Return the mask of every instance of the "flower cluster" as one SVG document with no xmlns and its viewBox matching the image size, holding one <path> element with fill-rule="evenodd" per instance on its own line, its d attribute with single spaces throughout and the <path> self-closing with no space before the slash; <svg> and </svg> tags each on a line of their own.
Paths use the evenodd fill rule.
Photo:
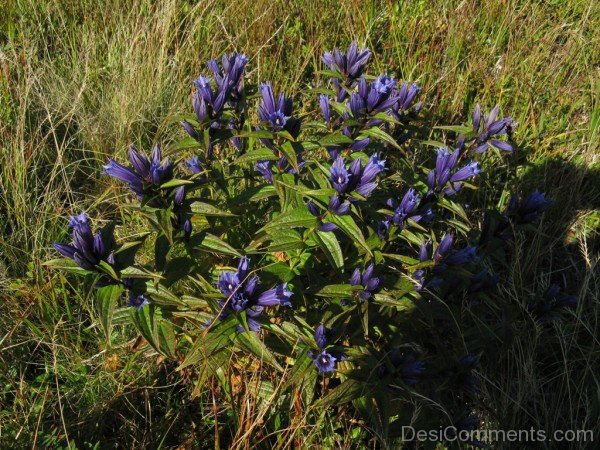
<svg viewBox="0 0 600 450">
<path fill-rule="evenodd" d="M 232 313 L 238 313 L 245 312 L 248 326 L 251 331 L 256 331 L 260 330 L 260 324 L 256 319 L 262 314 L 265 308 L 277 306 L 278 305 L 292 307 L 290 300 L 292 292 L 288 290 L 285 283 L 268 290 L 260 292 L 259 277 L 250 273 L 250 259 L 244 256 L 239 263 L 237 271 L 223 271 L 218 279 L 217 287 L 226 297 L 220 300 L 218 304 L 220 309 L 219 318 L 223 319 Z M 237 328 L 242 331 L 241 327 Z"/>
<path fill-rule="evenodd" d="M 338 361 L 345 359 L 345 355 L 338 351 L 331 349 L 329 345 L 327 335 L 328 335 L 328 331 L 322 323 L 315 329 L 314 338 L 319 351 L 309 350 L 309 357 L 313 359 L 314 364 L 320 373 L 326 373 L 334 371 Z"/>
<path fill-rule="evenodd" d="M 357 42 L 352 42 L 347 50 L 344 54 L 339 48 L 335 48 L 332 52 L 327 51 L 322 58 L 323 63 L 331 70 L 341 73 L 342 79 L 336 77 L 332 78 L 332 82 L 337 95 L 337 101 L 341 102 L 349 95 L 349 91 L 353 88 L 356 82 L 362 75 L 373 54 L 366 47 L 359 51 Z"/>
<path fill-rule="evenodd" d="M 153 196 L 157 195 L 157 190 L 160 186 L 173 178 L 173 168 L 168 159 L 162 160 L 162 153 L 160 147 L 156 144 L 150 158 L 134 146 L 130 145 L 129 152 L 131 167 L 127 167 L 111 159 L 104 167 L 105 173 L 110 176 L 127 183 L 130 189 L 136 194 L 139 199 L 143 199 L 146 196 Z"/>
<path fill-rule="evenodd" d="M 549 323 L 553 321 L 557 318 L 559 313 L 563 310 L 576 307 L 577 303 L 577 297 L 573 295 L 567 295 L 561 292 L 561 288 L 555 284 L 551 284 L 546 290 L 539 300 L 528 305 L 528 309 L 534 317 L 542 323 Z"/>
<path fill-rule="evenodd" d="M 414 188 L 410 187 L 398 205 L 392 198 L 388 199 L 387 206 L 393 210 L 393 214 L 387 215 L 385 219 L 378 224 L 378 234 L 383 239 L 388 238 L 389 229 L 392 224 L 401 230 L 405 228 L 409 225 L 409 220 L 415 223 L 422 221 L 420 220 L 428 221 L 433 218 L 433 211 L 431 205 L 425 205 L 420 208 L 420 202 L 421 198 Z"/>
<path fill-rule="evenodd" d="M 110 266 L 114 265 L 115 261 L 113 252 L 116 248 L 116 243 L 112 234 L 112 231 L 105 233 L 98 232 L 94 234 L 92 231 L 87 214 L 82 213 L 77 216 L 71 216 L 69 226 L 72 231 L 72 237 L 73 239 L 71 244 L 59 243 L 54 243 L 54 248 L 62 255 L 75 261 L 78 266 L 86 270 L 94 271 L 103 273 L 98 267 L 102 261 Z"/>
<path fill-rule="evenodd" d="M 342 156 L 338 156 L 335 160 L 330 169 L 330 180 L 333 187 L 339 195 L 348 196 L 349 202 L 353 202 L 358 199 L 350 194 L 354 193 L 358 194 L 362 197 L 366 198 L 370 196 L 377 186 L 376 177 L 385 170 L 385 160 L 379 160 L 377 155 L 372 155 L 367 163 L 363 168 L 361 158 L 356 158 L 347 169 Z"/>
<path fill-rule="evenodd" d="M 379 288 L 381 283 L 379 278 L 373 276 L 374 268 L 375 268 L 374 264 L 370 264 L 364 271 L 362 274 L 359 268 L 355 269 L 349 281 L 352 286 L 361 286 L 365 289 L 358 291 L 358 295 L 360 299 L 365 300 L 369 299 Z"/>
<path fill-rule="evenodd" d="M 246 64 L 249 58 L 243 54 L 234 53 L 227 55 L 223 55 L 221 68 L 215 59 L 207 62 L 207 66 L 212 73 L 214 80 L 214 90 L 212 85 L 213 79 L 202 75 L 193 82 L 196 89 L 193 98 L 193 107 L 199 129 L 209 131 L 209 137 L 213 137 L 216 130 L 223 128 L 239 130 L 243 121 L 244 111 L 242 104 L 243 94 L 243 78 Z M 198 141 L 202 140 L 198 129 L 187 120 L 183 120 L 181 124 L 187 135 Z M 242 117 L 228 117 L 223 124 L 224 112 L 227 104 Z M 213 139 L 208 142 L 207 155 L 208 160 L 212 157 Z M 240 148 L 240 140 L 234 137 L 233 142 L 236 147 Z"/>
<path fill-rule="evenodd" d="M 510 152 L 514 151 L 514 147 L 511 143 L 493 138 L 508 134 L 513 126 L 512 118 L 508 117 L 498 120 L 497 119 L 499 112 L 499 106 L 495 106 L 488 116 L 482 116 L 480 105 L 478 103 L 474 109 L 472 120 L 472 124 L 473 132 L 477 135 L 475 152 L 480 153 L 484 152 L 491 146 L 501 150 Z"/>
<path fill-rule="evenodd" d="M 447 195 L 454 195 L 457 191 L 461 189 L 463 182 L 481 173 L 481 167 L 477 162 L 471 161 L 459 169 L 456 169 L 463 149 L 462 144 L 451 153 L 446 149 L 438 147 L 435 168 L 430 171 L 427 178 L 427 183 L 430 195 L 435 192 L 442 192 Z"/>
</svg>

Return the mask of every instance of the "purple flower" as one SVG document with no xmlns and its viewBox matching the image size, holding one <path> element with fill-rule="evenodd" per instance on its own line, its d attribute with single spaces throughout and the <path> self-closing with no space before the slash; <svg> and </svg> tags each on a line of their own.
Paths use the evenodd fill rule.
<svg viewBox="0 0 600 450">
<path fill-rule="evenodd" d="M 339 195 L 333 194 L 330 198 L 328 205 L 328 211 L 336 215 L 341 216 L 348 214 L 350 210 L 350 203 L 341 199 Z"/>
<path fill-rule="evenodd" d="M 263 307 L 276 306 L 278 305 L 291 307 L 292 305 L 289 299 L 292 295 L 292 292 L 286 289 L 286 283 L 282 283 L 284 284 L 279 285 L 272 289 L 266 291 L 259 295 L 256 302 L 258 305 Z"/>
<path fill-rule="evenodd" d="M 385 161 L 378 159 L 377 155 L 372 155 L 367 164 L 363 169 L 361 158 L 356 158 L 352 163 L 349 169 L 346 168 L 341 154 L 335 160 L 330 169 L 330 180 L 335 190 L 341 194 L 348 194 L 353 191 L 364 197 L 368 197 L 377 186 L 376 176 L 385 170 Z M 356 201 L 356 199 L 350 198 L 349 201 Z"/>
<path fill-rule="evenodd" d="M 408 385 L 414 385 L 419 382 L 425 369 L 425 364 L 421 361 L 415 360 L 415 358 L 410 355 L 402 355 L 397 348 L 394 348 L 387 354 L 390 365 L 386 367 L 382 365 L 379 369 L 379 375 L 381 379 L 389 375 L 400 378 L 402 382 Z M 392 390 L 392 386 L 387 386 L 388 389 Z"/>
<path fill-rule="evenodd" d="M 267 182 L 272 184 L 273 182 L 273 173 L 271 167 L 271 162 L 269 161 L 259 161 L 255 166 L 255 170 L 261 174 Z"/>
<path fill-rule="evenodd" d="M 321 94 L 323 95 L 319 95 L 319 103 L 322 115 L 327 125 L 331 124 L 331 113 L 329 101 L 329 96 L 325 95 Z"/>
<path fill-rule="evenodd" d="M 338 47 L 332 52 L 327 51 L 322 58 L 323 63 L 331 70 L 341 73 L 342 79 L 336 78 L 332 78 L 334 88 L 336 92 L 338 102 L 342 102 L 348 95 L 348 91 L 354 86 L 356 81 L 362 74 L 372 55 L 366 47 L 359 51 L 358 46 L 356 42 L 352 42 L 344 55 Z"/>
<path fill-rule="evenodd" d="M 429 220 L 432 216 L 433 212 L 430 205 L 421 210 L 418 209 L 420 198 L 419 194 L 411 187 L 405 194 L 398 206 L 393 199 L 388 199 L 387 205 L 395 210 L 392 216 L 386 216 L 386 231 L 389 226 L 389 224 L 392 223 L 401 229 L 406 229 L 408 218 L 417 223 L 423 219 Z"/>
<path fill-rule="evenodd" d="M 443 280 L 436 276 L 427 278 L 427 271 L 422 268 L 415 270 L 412 274 L 412 278 L 415 282 L 417 291 L 434 288 L 440 286 Z M 431 241 L 427 241 L 420 246 L 419 253 L 419 261 L 422 263 L 434 259 L 435 262 L 435 255 L 433 252 L 433 245 Z M 448 237 L 445 243 L 444 245 L 448 245 Z M 436 253 L 437 255 L 437 248 Z"/>
<path fill-rule="evenodd" d="M 213 74 L 217 87 L 220 91 L 225 90 L 230 90 L 230 97 L 228 101 L 235 103 L 239 101 L 243 94 L 243 77 L 246 66 L 248 62 L 248 57 L 244 54 L 232 53 L 223 55 L 221 60 L 222 64 L 222 69 L 218 64 L 216 60 L 208 60 L 207 65 Z"/>
<path fill-rule="evenodd" d="M 307 203 L 307 206 L 309 211 L 312 215 L 316 217 L 320 217 L 321 213 L 317 205 L 311 200 L 310 199 Z"/>
<path fill-rule="evenodd" d="M 186 194 L 185 190 L 185 186 L 182 185 L 175 189 L 174 199 L 174 203 L 179 206 L 182 205 L 185 200 L 185 196 Z"/>
<path fill-rule="evenodd" d="M 320 324 L 316 329 L 314 335 L 315 341 L 319 350 L 317 351 L 310 350 L 308 356 L 312 358 L 315 365 L 320 373 L 326 373 L 335 371 L 336 362 L 345 358 L 340 352 L 326 350 L 328 343 L 327 336 L 328 332 L 324 325 Z"/>
<path fill-rule="evenodd" d="M 471 283 L 467 289 L 467 293 L 471 294 L 475 294 L 492 288 L 497 285 L 499 281 L 499 276 L 490 274 L 487 268 L 484 268 L 472 277 Z"/>
<path fill-rule="evenodd" d="M 296 138 L 300 131 L 300 120 L 293 117 L 293 103 L 291 98 L 287 98 L 282 92 L 276 101 L 271 84 L 268 82 L 260 85 L 260 90 L 262 99 L 262 103 L 259 107 L 259 116 L 261 121 L 267 123 L 270 129 L 275 132 L 282 130 L 289 132 L 292 137 Z"/>
<path fill-rule="evenodd" d="M 202 166 L 201 165 L 197 156 L 193 156 L 191 159 L 187 160 L 185 164 L 188 169 L 194 174 L 198 174 L 202 172 L 203 170 Z"/>
<path fill-rule="evenodd" d="M 390 221 L 388 220 L 382 220 L 384 221 L 379 221 L 377 225 L 377 230 L 378 236 L 382 239 L 387 239 L 389 235 Z"/>
<path fill-rule="evenodd" d="M 392 111 L 399 99 L 395 79 L 386 74 L 382 74 L 373 82 L 368 84 L 364 76 L 359 79 L 358 86 L 358 91 L 353 93 L 350 97 L 348 105 L 353 118 L 362 121 L 380 112 Z M 381 123 L 381 119 L 370 119 L 367 125 L 374 126 Z"/>
<path fill-rule="evenodd" d="M 335 190 L 340 193 L 345 193 L 349 184 L 350 178 L 353 175 L 348 172 L 345 166 L 343 159 L 340 154 L 336 159 L 332 165 L 330 169 L 330 180 Z"/>
<path fill-rule="evenodd" d="M 444 258 L 444 263 L 453 266 L 465 265 L 478 259 L 477 250 L 475 246 L 469 246 L 462 249 L 456 251 Z"/>
<path fill-rule="evenodd" d="M 443 236 L 435 252 L 433 257 L 436 262 L 439 262 L 446 258 L 452 249 L 454 241 L 454 237 L 452 233 L 448 233 Z"/>
<path fill-rule="evenodd" d="M 462 186 L 462 182 L 481 173 L 481 169 L 478 163 L 474 162 L 470 162 L 462 168 L 455 170 L 463 149 L 462 144 L 451 153 L 446 149 L 442 148 L 438 148 L 435 168 L 428 173 L 427 184 L 431 192 L 439 192 L 441 191 L 447 195 L 454 195 Z"/>
<path fill-rule="evenodd" d="M 323 223 L 317 227 L 318 230 L 324 232 L 329 232 L 334 231 L 338 229 L 338 226 L 330 222 L 327 222 Z"/>
<path fill-rule="evenodd" d="M 192 124 L 191 124 L 186 120 L 182 120 L 180 123 L 184 129 L 185 132 L 192 138 L 198 141 L 200 140 L 200 136 L 197 130 L 196 130 Z"/>
<path fill-rule="evenodd" d="M 577 296 L 571 295 L 561 294 L 561 288 L 555 284 L 551 284 L 546 290 L 542 296 L 537 302 L 531 303 L 528 305 L 528 309 L 534 316 L 538 320 L 543 323 L 549 323 L 555 320 L 561 310 L 576 307 L 577 303 Z"/>
<path fill-rule="evenodd" d="M 191 222 L 188 218 L 187 220 L 185 220 L 183 225 L 184 235 L 186 242 L 189 241 L 192 231 L 193 227 Z"/>
<path fill-rule="evenodd" d="M 335 366 L 337 359 L 332 355 L 323 349 L 322 351 L 314 356 L 313 360 L 315 365 L 321 374 L 322 373 L 332 372 L 335 370 Z"/>
<path fill-rule="evenodd" d="M 487 117 L 482 115 L 480 106 L 477 104 L 474 109 L 472 121 L 473 132 L 477 133 L 475 152 L 481 153 L 486 151 L 490 145 L 504 151 L 514 151 L 514 146 L 508 142 L 495 139 L 491 137 L 509 134 L 514 125 L 512 120 L 509 116 L 499 120 L 497 119 L 500 107 L 496 106 Z"/>
<path fill-rule="evenodd" d="M 395 97 L 397 97 L 397 101 L 392 107 L 392 115 L 399 121 L 403 116 L 409 109 L 412 105 L 416 97 L 421 90 L 421 88 L 415 83 L 408 84 L 405 81 L 395 93 Z"/>
<path fill-rule="evenodd" d="M 554 203 L 554 199 L 546 198 L 545 194 L 535 189 L 528 197 L 521 201 L 515 196 L 512 197 L 508 206 L 507 215 L 517 223 L 520 224 L 530 223 L 538 219 L 545 210 Z"/>
<path fill-rule="evenodd" d="M 101 272 L 97 267 L 102 261 L 114 266 L 114 259 L 113 252 L 116 248 L 116 244 L 112 235 L 104 236 L 99 232 L 95 234 L 92 231 L 86 213 L 81 213 L 80 215 L 70 217 L 69 226 L 72 230 L 72 234 L 73 240 L 71 244 L 58 243 L 54 243 L 54 247 L 61 255 L 74 260 L 79 267 L 87 270 Z"/>
<path fill-rule="evenodd" d="M 422 361 L 418 361 L 414 360 L 411 356 L 403 356 L 400 360 L 395 366 L 398 374 L 404 383 L 408 385 L 413 385 L 419 382 L 421 376 L 425 369 L 425 365 Z"/>
<path fill-rule="evenodd" d="M 134 307 L 138 310 L 142 309 L 143 306 L 149 304 L 149 300 L 147 298 L 144 294 L 136 294 L 132 292 L 130 292 L 129 297 L 129 305 L 130 307 Z"/>
<path fill-rule="evenodd" d="M 132 191 L 141 198 L 145 191 L 146 187 L 153 185 L 158 187 L 173 178 L 173 171 L 172 166 L 167 158 L 163 163 L 161 150 L 158 145 L 154 147 L 150 160 L 144 153 L 140 152 L 133 145 L 129 147 L 130 160 L 133 167 L 126 167 L 109 158 L 109 163 L 103 166 L 107 175 L 111 176 L 127 183 Z"/>
<path fill-rule="evenodd" d="M 271 307 L 279 305 L 284 306 L 292 306 L 290 300 L 292 292 L 287 290 L 286 283 L 278 285 L 271 289 L 265 291 L 259 292 L 259 278 L 254 275 L 250 276 L 250 259 L 244 256 L 240 261 L 237 271 L 233 272 L 229 271 L 225 271 L 221 272 L 217 285 L 218 289 L 227 297 L 218 301 L 221 312 L 218 318 L 222 319 L 233 313 L 245 312 L 249 329 L 254 332 L 261 328 L 256 318 L 261 315 L 265 308 Z M 240 327 L 237 329 L 241 331 Z"/>
<path fill-rule="evenodd" d="M 286 157 L 282 156 L 274 164 L 270 161 L 267 160 L 263 161 L 259 161 L 255 166 L 255 170 L 261 174 L 265 179 L 268 183 L 273 184 L 273 176 L 274 174 L 273 169 L 276 168 L 280 173 L 288 171 L 288 173 L 297 174 L 297 171 L 289 163 Z M 300 154 L 297 155 L 298 168 L 301 169 L 305 164 Z"/>
<path fill-rule="evenodd" d="M 365 288 L 358 294 L 361 299 L 366 300 L 368 299 L 378 290 L 381 283 L 379 278 L 373 276 L 374 269 L 374 265 L 372 262 L 364 271 L 362 274 L 359 268 L 355 269 L 349 281 L 351 285 L 355 286 L 359 285 Z"/>
</svg>

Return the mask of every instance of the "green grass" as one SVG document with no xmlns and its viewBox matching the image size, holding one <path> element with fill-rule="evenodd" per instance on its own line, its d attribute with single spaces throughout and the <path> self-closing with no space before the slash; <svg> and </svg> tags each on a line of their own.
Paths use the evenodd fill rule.
<svg viewBox="0 0 600 450">
<path fill-rule="evenodd" d="M 119 444 L 127 448 L 211 447 L 219 432 L 223 449 L 229 441 L 244 449 L 243 436 L 260 428 L 259 416 L 272 410 L 272 405 L 259 402 L 251 387 L 252 370 L 241 371 L 232 364 L 229 375 L 249 373 L 228 407 L 221 403 L 225 392 L 194 386 L 194 378 L 174 372 L 172 366 L 135 347 L 133 329 L 119 326 L 111 349 L 94 323 L 87 289 L 41 266 L 52 254 L 50 243 L 64 237 L 64 216 L 82 209 L 95 213 L 124 200 L 124 193 L 99 173 L 102 162 L 134 141 L 146 148 L 153 142 L 183 136 L 172 116 L 190 109 L 191 83 L 204 68 L 204 60 L 235 49 L 251 56 L 249 77 L 255 81 L 271 79 L 277 89 L 297 94 L 320 66 L 321 52 L 356 39 L 375 51 L 375 68 L 421 84 L 426 108 L 438 123 L 464 122 L 476 101 L 488 109 L 497 103 L 518 122 L 515 139 L 520 143 L 518 178 L 525 189 L 540 188 L 557 200 L 526 254 L 515 244 L 516 262 L 500 294 L 507 301 L 526 305 L 529 296 L 544 289 L 550 278 L 562 277 L 579 298 L 579 306 L 569 322 L 549 332 L 535 327 L 520 331 L 499 354 L 499 373 L 483 374 L 485 404 L 496 412 L 490 419 L 508 429 L 530 424 L 546 429 L 593 428 L 600 439 L 597 421 L 600 408 L 598 264 L 600 204 L 600 5 L 586 1 L 353 1 L 192 1 L 44 0 L 8 0 L 0 17 L 0 328 L 0 446 L 10 448 L 49 447 L 104 448 Z M 323 413 L 319 428 L 297 420 L 281 437 L 281 448 L 296 442 L 332 448 L 353 448 L 363 432 L 357 426 Z"/>
</svg>

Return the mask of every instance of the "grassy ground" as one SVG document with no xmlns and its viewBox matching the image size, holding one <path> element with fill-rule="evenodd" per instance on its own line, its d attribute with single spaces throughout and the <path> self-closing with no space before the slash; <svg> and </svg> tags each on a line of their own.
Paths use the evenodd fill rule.
<svg viewBox="0 0 600 450">
<path fill-rule="evenodd" d="M 297 93 L 319 66 L 321 52 L 356 39 L 374 50 L 376 68 L 422 84 L 426 107 L 441 123 L 464 122 L 476 101 L 489 108 L 497 103 L 516 120 L 522 183 L 527 188 L 539 187 L 557 200 L 528 254 L 521 254 L 501 294 L 509 301 L 523 302 L 553 279 L 564 279 L 580 299 L 571 325 L 554 331 L 551 349 L 539 349 L 540 328 L 524 333 L 503 356 L 501 371 L 483 390 L 502 427 L 593 428 L 600 402 L 598 322 L 600 277 L 597 270 L 600 190 L 600 5 L 582 0 L 536 2 L 528 0 L 441 1 L 217 1 L 7 0 L 0 9 L 0 336 L 0 444 L 4 448 L 52 447 L 102 448 L 118 445 L 136 447 L 214 446 L 216 403 L 210 388 L 196 389 L 197 398 L 190 400 L 193 382 L 136 347 L 132 329 L 119 327 L 118 345 L 106 349 L 104 338 L 91 321 L 89 296 L 60 275 L 48 273 L 40 264 L 51 255 L 50 244 L 64 235 L 64 217 L 82 209 L 98 213 L 124 195 L 98 173 L 107 156 L 121 154 L 131 141 L 145 144 L 182 135 L 169 116 L 190 109 L 191 82 L 203 69 L 204 61 L 225 51 L 240 50 L 251 56 L 250 76 L 254 81 L 271 79 L 278 88 Z M 352 447 L 352 437 L 361 431 L 325 415 L 320 429 L 299 429 L 295 438 L 334 447 Z M 539 352 L 553 353 L 559 369 L 549 372 L 539 365 Z M 241 437 L 249 424 L 231 418 Z"/>
</svg>

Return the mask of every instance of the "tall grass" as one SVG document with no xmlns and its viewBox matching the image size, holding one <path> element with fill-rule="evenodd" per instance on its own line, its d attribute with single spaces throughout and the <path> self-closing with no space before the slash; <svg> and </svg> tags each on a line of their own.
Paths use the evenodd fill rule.
<svg viewBox="0 0 600 450">
<path fill-rule="evenodd" d="M 108 202 L 120 202 L 122 193 L 98 172 L 108 156 L 121 155 L 131 141 L 144 147 L 182 133 L 169 117 L 190 109 L 191 82 L 204 68 L 204 60 L 235 49 L 251 56 L 249 76 L 255 81 L 271 79 L 278 90 L 295 93 L 320 66 L 321 52 L 356 39 L 374 50 L 376 67 L 422 84 L 426 109 L 435 110 L 439 123 L 465 119 L 476 101 L 490 107 L 496 102 L 519 123 L 516 133 L 523 165 L 519 177 L 525 187 L 538 187 L 557 199 L 528 255 L 515 246 L 516 263 L 500 294 L 505 301 L 524 305 L 552 279 L 562 278 L 579 293 L 579 307 L 569 322 L 547 331 L 536 327 L 518 331 L 499 352 L 500 374 L 485 374 L 484 398 L 497 413 L 492 419 L 505 428 L 592 428 L 600 410 L 598 321 L 600 281 L 598 273 L 600 90 L 600 5 L 582 0 L 537 2 L 532 0 L 480 1 L 266 1 L 100 0 L 6 0 L 0 14 L 0 297 L 0 381 L 0 442 L 9 447 L 85 445 L 121 443 L 124 447 L 167 446 L 183 443 L 204 447 L 207 442 L 246 448 L 248 432 L 255 432 L 274 399 L 259 403 L 251 387 L 257 371 L 228 368 L 240 378 L 241 390 L 229 400 L 240 409 L 221 406 L 223 392 L 196 385 L 196 399 L 190 400 L 194 380 L 175 373 L 167 363 L 148 358 L 128 327 L 119 328 L 118 346 L 108 349 L 93 322 L 86 291 L 71 287 L 71 280 L 47 273 L 40 264 L 50 255 L 50 244 L 63 236 L 65 215 L 83 210 L 101 210 Z M 352 437 L 363 438 L 365 432 L 323 412 L 312 412 L 322 416 L 317 428 L 300 419 L 290 422 L 291 429 L 282 431 L 282 447 L 304 442 L 334 448 L 353 446 Z"/>
</svg>

